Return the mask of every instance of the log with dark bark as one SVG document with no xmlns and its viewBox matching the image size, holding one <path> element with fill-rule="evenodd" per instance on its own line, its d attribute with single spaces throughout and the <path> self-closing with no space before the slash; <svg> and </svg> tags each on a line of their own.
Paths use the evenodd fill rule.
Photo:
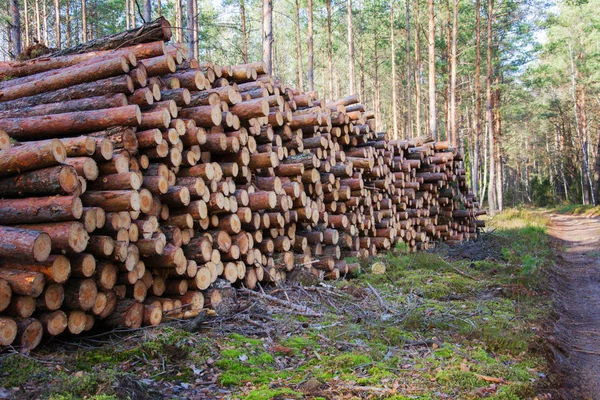
<svg viewBox="0 0 600 400">
<path fill-rule="evenodd" d="M 0 256 L 7 258 L 14 258 L 23 260 L 40 261 L 45 261 L 48 257 L 52 248 L 52 243 L 50 235 L 39 230 L 31 229 L 21 229 L 13 227 L 0 226 Z"/>
<path fill-rule="evenodd" d="M 77 46 L 57 51 L 49 55 L 55 57 L 73 54 L 79 54 L 93 51 L 114 50 L 127 46 L 132 46 L 137 44 L 158 41 L 168 41 L 171 37 L 172 33 L 170 24 L 163 16 L 153 21 L 146 23 L 141 26 L 117 34 L 88 41 Z"/>
</svg>

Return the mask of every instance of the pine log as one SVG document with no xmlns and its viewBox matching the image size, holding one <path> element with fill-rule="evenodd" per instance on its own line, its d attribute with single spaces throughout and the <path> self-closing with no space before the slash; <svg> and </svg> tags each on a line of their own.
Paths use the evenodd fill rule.
<svg viewBox="0 0 600 400">
<path fill-rule="evenodd" d="M 14 110 L 35 106 L 42 104 L 55 103 L 72 100 L 111 94 L 124 93 L 126 94 L 133 93 L 134 87 L 132 79 L 127 75 L 123 75 L 85 83 L 84 83 L 56 90 L 51 92 L 43 93 L 10 101 L 0 102 L 0 110 Z"/>
<path fill-rule="evenodd" d="M 56 103 L 41 104 L 36 106 L 28 107 L 16 110 L 0 111 L 0 118 L 11 118 L 17 115 L 21 118 L 24 118 L 54 114 L 59 114 L 92 110 L 106 109 L 127 106 L 127 97 L 122 93 L 116 93 L 93 97 L 72 100 L 68 100 Z"/>
<path fill-rule="evenodd" d="M 81 201 L 77 196 L 54 196 L 52 197 L 31 198 L 17 199 L 8 199 L 0 200 L 0 224 L 10 225 L 15 224 L 34 223 L 55 222 L 73 220 L 79 219 L 82 215 L 83 209 Z"/>
<path fill-rule="evenodd" d="M 18 330 L 17 323 L 13 319 L 5 317 L 0 317 L 0 346 L 7 346 L 11 345 L 14 341 L 17 335 Z"/>
<path fill-rule="evenodd" d="M 40 323 L 42 324 L 45 333 L 49 335 L 54 336 L 58 335 L 64 332 L 67 328 L 68 324 L 68 320 L 67 315 L 62 311 L 58 310 L 53 312 L 43 313 L 39 316 Z"/>
<path fill-rule="evenodd" d="M 38 94 L 68 87 L 83 83 L 91 82 L 129 72 L 129 63 L 125 57 L 121 56 L 116 56 L 90 65 L 82 66 L 73 70 L 65 70 L 53 75 L 45 76 L 30 82 L 26 82 L 18 85 L 3 88 L 0 92 L 0 101 L 8 101 L 36 95 Z"/>
<path fill-rule="evenodd" d="M 142 326 L 144 313 L 144 306 L 143 304 L 130 299 L 123 299 L 118 301 L 114 312 L 103 321 L 105 325 L 115 327 L 138 328 Z"/>
<path fill-rule="evenodd" d="M 28 319 L 18 320 L 17 325 L 18 330 L 14 344 L 21 347 L 22 351 L 28 351 L 32 350 L 37 347 L 40 343 L 42 339 L 43 335 L 43 328 L 41 323 L 37 320 L 33 318 L 26 318 Z"/>
<path fill-rule="evenodd" d="M 145 43 L 159 41 L 168 41 L 171 37 L 172 31 L 169 23 L 163 16 L 153 21 L 144 24 L 138 27 L 112 35 L 94 39 L 76 46 L 54 52 L 50 56 L 55 57 L 73 54 L 80 54 L 93 51 L 114 50 L 118 50 L 125 44 L 129 46 Z"/>
<path fill-rule="evenodd" d="M 51 236 L 38 230 L 32 229 L 22 229 L 11 227 L 0 226 L 0 256 L 8 258 L 35 261 L 45 261 L 48 257 L 52 248 Z"/>
<path fill-rule="evenodd" d="M 80 133 L 92 132 L 116 126 L 135 126 L 141 123 L 142 119 L 141 112 L 136 104 L 127 106 L 109 109 L 81 111 L 32 117 L 0 119 L 0 128 L 6 131 L 9 135 L 17 140 L 29 140 L 43 138 L 49 138 Z"/>
<path fill-rule="evenodd" d="M 71 279 L 64 285 L 65 289 L 65 297 L 63 303 L 63 307 L 70 310 L 81 310 L 85 311 L 90 309 L 94 306 L 97 293 L 97 286 L 93 279 L 89 278 L 87 279 Z"/>
<path fill-rule="evenodd" d="M 0 163 L 0 176 L 7 176 L 13 174 L 56 165 L 65 161 L 67 154 L 66 148 L 58 139 L 50 141 L 28 143 L 21 146 L 17 146 L 1 152 Z"/>
<path fill-rule="evenodd" d="M 43 274 L 47 283 L 62 283 L 66 282 L 70 275 L 71 271 L 71 266 L 69 261 L 66 257 L 58 255 L 53 255 L 44 261 L 35 263 L 19 261 L 7 258 L 0 259 L 0 267 L 10 269 L 37 272 Z"/>
<path fill-rule="evenodd" d="M 89 236 L 83 225 L 78 222 L 58 222 L 54 223 L 33 224 L 21 225 L 16 226 L 23 229 L 29 229 L 38 230 L 46 233 L 52 238 L 52 250 L 56 252 L 79 253 L 85 250 L 89 240 Z"/>
<path fill-rule="evenodd" d="M 37 196 L 61 194 L 66 195 L 72 194 L 80 188 L 80 184 L 76 170 L 70 166 L 58 166 L 29 171 L 16 176 L 0 178 L 0 196 L 7 197 L 21 197 L 25 195 L 32 195 Z M 39 200 L 31 199 L 35 206 L 45 200 Z"/>
</svg>

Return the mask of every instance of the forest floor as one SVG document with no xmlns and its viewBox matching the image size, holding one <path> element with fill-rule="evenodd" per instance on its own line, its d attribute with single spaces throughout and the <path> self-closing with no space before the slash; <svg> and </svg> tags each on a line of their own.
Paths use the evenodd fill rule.
<svg viewBox="0 0 600 400">
<path fill-rule="evenodd" d="M 283 300 L 277 304 L 265 298 L 240 291 L 230 306 L 218 309 L 219 317 L 210 317 L 196 325 L 176 321 L 156 327 L 130 331 L 95 332 L 86 337 L 54 339 L 29 355 L 12 352 L 0 353 L 0 398 L 103 399 L 125 398 L 138 399 L 180 398 L 185 399 L 435 399 L 494 399 L 559 398 L 576 392 L 578 374 L 598 372 L 595 343 L 600 312 L 593 315 L 600 276 L 600 268 L 589 278 L 589 268 L 600 254 L 590 238 L 598 233 L 591 217 L 554 215 L 546 211 L 509 210 L 488 221 L 488 228 L 477 241 L 449 248 L 444 246 L 427 253 L 403 254 L 401 247 L 362 264 L 366 272 L 355 279 L 326 282 L 317 286 L 295 283 L 263 289 L 265 293 Z M 387 271 L 383 276 L 369 273 L 374 261 L 384 262 Z M 553 369 L 576 374 L 554 375 Z M 586 335 L 587 342 L 578 341 L 579 334 Z M 593 390 L 593 381 L 585 384 Z"/>
</svg>

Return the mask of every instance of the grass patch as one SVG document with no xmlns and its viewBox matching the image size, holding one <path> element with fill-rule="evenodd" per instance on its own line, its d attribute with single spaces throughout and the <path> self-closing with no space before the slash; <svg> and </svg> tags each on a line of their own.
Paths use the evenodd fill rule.
<svg viewBox="0 0 600 400">
<path fill-rule="evenodd" d="M 564 214 L 581 215 L 587 216 L 594 217 L 600 216 L 600 206 L 587 205 L 575 204 L 568 204 L 559 206 L 554 209 L 555 212 Z"/>
</svg>

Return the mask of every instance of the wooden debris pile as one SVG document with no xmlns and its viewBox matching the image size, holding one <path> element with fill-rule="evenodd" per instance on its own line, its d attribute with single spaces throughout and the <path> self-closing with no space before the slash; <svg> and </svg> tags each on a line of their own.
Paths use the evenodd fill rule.
<svg viewBox="0 0 600 400">
<path fill-rule="evenodd" d="M 291 272 L 310 273 L 321 279 L 335 279 L 358 270 L 358 265 L 345 262 L 346 256 L 366 257 L 404 242 L 406 251 L 426 250 L 436 241 L 457 242 L 477 236 L 478 200 L 468 192 L 461 155 L 444 143 L 425 138 L 391 141 L 385 133 L 376 132 L 373 112 L 367 112 L 354 95 L 329 104 L 287 86 L 265 72 L 262 63 L 222 66 L 185 59 L 182 46 L 166 44 L 171 32 L 165 20 L 157 20 L 138 45 L 139 29 L 58 55 L 2 66 L 0 89 L 0 344 L 35 348 L 44 335 L 80 334 L 96 325 L 136 327 L 157 324 L 166 319 L 194 317 L 203 307 L 215 307 L 236 283 L 252 289 L 260 282 L 280 282 Z"/>
</svg>

